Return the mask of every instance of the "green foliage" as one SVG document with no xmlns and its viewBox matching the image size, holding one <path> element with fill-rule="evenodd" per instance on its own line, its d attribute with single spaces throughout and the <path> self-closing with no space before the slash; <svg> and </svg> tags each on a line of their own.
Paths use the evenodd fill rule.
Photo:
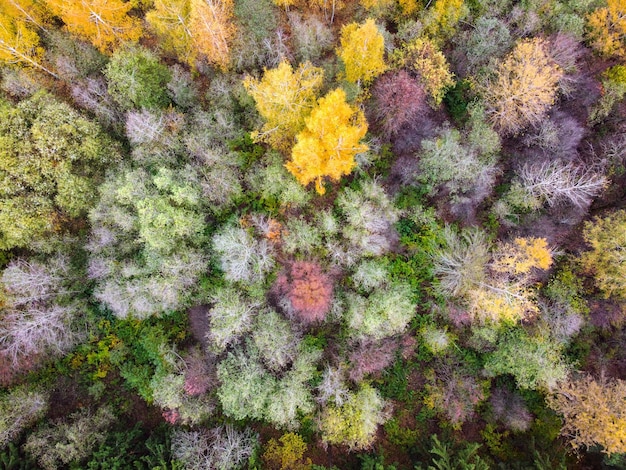
<svg viewBox="0 0 626 470">
<path fill-rule="evenodd" d="M 115 417 L 111 409 L 102 407 L 94 412 L 86 408 L 73 414 L 66 420 L 42 427 L 28 437 L 24 449 L 31 455 L 36 458 L 38 463 L 46 470 L 55 470 L 59 468 L 65 468 L 72 463 L 79 463 L 88 457 L 96 446 L 105 441 L 106 437 L 106 429 L 114 422 Z"/>
<path fill-rule="evenodd" d="M 358 392 L 351 394 L 346 402 L 341 406 L 329 405 L 322 412 L 319 425 L 323 440 L 331 444 L 344 445 L 351 449 L 359 449 L 367 447 L 373 442 L 378 425 L 383 423 L 386 419 L 383 410 L 385 403 L 376 390 L 367 385 L 362 385 Z"/>
<path fill-rule="evenodd" d="M 2 448 L 19 437 L 20 433 L 33 424 L 39 419 L 44 416 L 49 406 L 47 394 L 30 387 L 24 386 L 19 386 L 0 396 L 0 448 Z"/>
<path fill-rule="evenodd" d="M 560 345 L 550 338 L 545 336 L 532 336 L 519 328 L 512 330 L 499 339 L 496 350 L 487 356 L 484 369 L 491 375 L 510 374 L 514 376 L 518 387 L 525 389 L 538 389 L 549 390 L 555 387 L 558 382 L 566 377 L 569 370 L 568 364 L 564 361 Z"/>
<path fill-rule="evenodd" d="M 432 464 L 427 466 L 427 470 L 490 470 L 490 465 L 477 454 L 481 444 L 473 443 L 469 443 L 460 450 L 455 451 L 450 444 L 440 442 L 436 435 L 431 435 L 432 445 L 430 452 L 433 456 L 432 460 Z M 417 465 L 416 469 L 425 468 Z"/>
<path fill-rule="evenodd" d="M 31 470 L 35 468 L 35 462 L 18 447 L 14 443 L 9 443 L 0 453 L 0 467 L 3 470 Z"/>
<path fill-rule="evenodd" d="M 42 243 L 46 237 L 62 230 L 64 219 L 81 216 L 93 205 L 96 199 L 95 187 L 106 165 L 117 162 L 120 158 L 118 148 L 101 130 L 97 125 L 82 117 L 67 105 L 42 92 L 14 107 L 7 104 L 0 104 L 0 249 L 29 246 L 46 251 L 46 246 Z"/>
<path fill-rule="evenodd" d="M 166 86 L 172 77 L 170 70 L 164 65 L 159 62 L 158 57 L 147 49 L 139 47 L 120 49 L 114 53 L 105 70 L 105 74 L 108 80 L 108 90 L 110 94 L 122 108 L 127 109 L 135 108 L 139 109 L 143 108 L 152 109 L 166 107 L 170 102 Z"/>
<path fill-rule="evenodd" d="M 468 112 L 467 110 L 469 103 L 470 82 L 465 79 L 456 82 L 456 84 L 452 87 L 448 88 L 443 98 L 443 102 L 454 121 L 461 124 L 465 122 L 468 116 Z"/>
</svg>

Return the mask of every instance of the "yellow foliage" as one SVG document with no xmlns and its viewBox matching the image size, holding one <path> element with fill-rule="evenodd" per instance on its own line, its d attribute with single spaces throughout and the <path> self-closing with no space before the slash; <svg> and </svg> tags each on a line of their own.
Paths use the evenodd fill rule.
<svg viewBox="0 0 626 470">
<path fill-rule="evenodd" d="M 345 66 L 346 79 L 348 82 L 355 83 L 359 82 L 368 83 L 387 69 L 384 60 L 384 39 L 378 30 L 373 19 L 370 18 L 363 24 L 352 23 L 344 26 L 341 32 L 341 46 L 336 53 L 342 60 Z"/>
<path fill-rule="evenodd" d="M 361 0 L 361 3 L 364 8 L 368 10 L 381 10 L 389 7 L 394 4 L 394 0 Z"/>
<path fill-rule="evenodd" d="M 273 3 L 288 10 L 289 7 L 296 4 L 299 1 L 297 0 L 273 0 Z"/>
<path fill-rule="evenodd" d="M 230 57 L 230 44 L 236 31 L 233 23 L 234 7 L 233 0 L 191 0 L 190 26 L 194 47 L 198 54 L 202 55 L 211 63 L 224 70 L 228 68 Z"/>
<path fill-rule="evenodd" d="M 290 150 L 294 143 L 296 134 L 304 128 L 305 118 L 309 115 L 315 104 L 316 95 L 322 85 L 323 77 L 323 69 L 313 66 L 308 61 L 300 65 L 295 72 L 287 61 L 282 61 L 277 68 L 265 71 L 262 79 L 258 81 L 248 76 L 244 81 L 244 87 L 255 100 L 259 112 L 266 122 L 261 131 L 253 133 L 253 138 L 257 141 L 265 141 L 274 148 L 286 152 Z"/>
<path fill-rule="evenodd" d="M 419 7 L 419 3 L 418 0 L 398 0 L 402 13 L 405 16 L 409 16 L 417 12 Z"/>
<path fill-rule="evenodd" d="M 191 66 L 195 66 L 196 54 L 193 45 L 193 39 L 190 22 L 191 9 L 190 0 L 155 0 L 154 5 L 154 9 L 149 11 L 146 15 L 147 21 L 160 38 L 160 42 L 164 49 L 175 53 L 180 60 L 186 62 Z"/>
<path fill-rule="evenodd" d="M 39 45 L 39 37 L 37 33 L 31 29 L 24 20 L 12 18 L 0 10 L 0 61 L 8 64 L 25 65 L 43 68 L 40 64 L 44 51 Z"/>
<path fill-rule="evenodd" d="M 4 0 L 0 6 L 0 14 L 5 14 L 14 19 L 15 20 L 22 20 L 40 28 L 43 28 L 48 19 L 49 14 L 42 3 L 34 0 Z"/>
<path fill-rule="evenodd" d="M 598 218 L 586 223 L 583 234 L 586 242 L 591 245 L 591 250 L 581 256 L 582 263 L 587 272 L 593 273 L 595 282 L 606 297 L 613 296 L 626 299 L 626 210 L 621 210 L 602 218 Z"/>
<path fill-rule="evenodd" d="M 491 118 L 495 125 L 505 132 L 516 133 L 528 125 L 540 122 L 546 113 L 556 100 L 557 85 L 562 76 L 562 70 L 547 56 L 545 40 L 538 38 L 521 40 L 515 48 L 497 67 L 494 79 L 485 87 L 483 95 Z"/>
<path fill-rule="evenodd" d="M 322 184 L 322 179 L 326 176 L 337 182 L 342 175 L 350 174 L 355 165 L 354 156 L 358 153 L 366 151 L 369 146 L 358 143 L 365 135 L 367 131 L 367 123 L 362 111 L 354 108 L 347 104 L 345 92 L 341 89 L 335 89 L 319 100 L 317 106 L 305 121 L 305 129 L 297 135 L 297 142 L 292 151 L 292 158 L 285 166 L 296 178 L 304 186 L 315 180 L 316 190 L 319 194 L 324 194 L 325 190 Z"/>
<path fill-rule="evenodd" d="M 432 39 L 438 41 L 442 41 L 450 37 L 454 34 L 456 26 L 469 12 L 468 7 L 464 4 L 464 0 L 437 0 L 431 9 L 429 9 L 424 22 L 425 23 L 424 32 Z"/>
<path fill-rule="evenodd" d="M 597 9 L 588 16 L 589 38 L 592 47 L 605 56 L 611 56 L 626 57 L 626 0 L 607 0 L 607 7 Z"/>
<path fill-rule="evenodd" d="M 402 64 L 417 74 L 420 82 L 429 96 L 431 102 L 434 106 L 438 106 L 441 102 L 447 88 L 454 85 L 454 75 L 451 73 L 449 65 L 443 53 L 439 50 L 434 42 L 426 38 L 419 38 L 406 45 L 400 55 L 400 60 Z"/>
<path fill-rule="evenodd" d="M 596 444 L 602 445 L 604 453 L 626 453 L 626 381 L 615 379 L 608 382 L 599 382 L 588 376 L 581 379 L 568 381 L 559 385 L 554 396 L 547 396 L 547 405 L 564 416 L 564 424 L 562 434 L 571 438 L 571 445 L 576 449 L 583 447 L 590 447 Z"/>
<path fill-rule="evenodd" d="M 289 432 L 280 437 L 280 444 L 274 439 L 270 439 L 267 444 L 266 450 L 262 456 L 270 469 L 283 470 L 308 470 L 311 466 L 311 459 L 303 460 L 303 456 L 308 447 L 300 435 Z"/>
<path fill-rule="evenodd" d="M 123 42 L 136 42 L 141 37 L 142 33 L 140 21 L 127 15 L 128 11 L 132 8 L 132 4 L 118 0 L 45 0 L 51 11 L 63 20 L 69 32 L 79 37 L 89 41 L 101 51 L 109 53 Z"/>
<path fill-rule="evenodd" d="M 490 285 L 486 284 L 471 290 L 467 293 L 468 307 L 468 312 L 474 321 L 481 323 L 503 323 L 514 324 L 521 320 L 534 316 L 538 313 L 538 307 L 534 302 L 531 293 L 520 284 L 505 284 Z"/>
<path fill-rule="evenodd" d="M 496 271 L 505 272 L 513 275 L 528 274 L 534 268 L 545 270 L 551 266 L 552 262 L 552 253 L 545 238 L 516 238 L 513 244 L 504 244 L 500 249 L 500 254 L 495 261 L 493 266 Z"/>
</svg>

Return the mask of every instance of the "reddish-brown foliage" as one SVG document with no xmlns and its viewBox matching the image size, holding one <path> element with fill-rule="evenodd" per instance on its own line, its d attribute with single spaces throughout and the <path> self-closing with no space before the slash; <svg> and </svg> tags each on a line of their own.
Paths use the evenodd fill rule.
<svg viewBox="0 0 626 470">
<path fill-rule="evenodd" d="M 277 279 L 277 290 L 287 301 L 287 313 L 292 314 L 305 324 L 322 321 L 330 308 L 333 292 L 333 286 L 329 277 L 324 273 L 319 265 L 313 262 L 301 261 L 296 261 L 284 272 Z"/>
<path fill-rule="evenodd" d="M 373 102 L 372 116 L 378 124 L 385 135 L 389 137 L 397 134 L 402 127 L 427 112 L 426 94 L 422 86 L 406 72 L 403 70 L 396 73 L 388 74 L 378 80 L 372 90 Z"/>
<path fill-rule="evenodd" d="M 185 375 L 184 389 L 186 393 L 191 396 L 201 395 L 207 392 L 212 384 L 217 382 L 217 380 L 208 358 L 203 353 L 197 350 L 190 354 L 185 360 L 187 368 Z"/>
<path fill-rule="evenodd" d="M 391 339 L 380 341 L 363 341 L 357 344 L 355 350 L 351 352 L 349 358 L 351 365 L 349 373 L 349 378 L 355 382 L 360 382 L 365 375 L 381 371 L 392 363 L 395 357 L 395 352 L 398 348 L 398 341 Z"/>
</svg>

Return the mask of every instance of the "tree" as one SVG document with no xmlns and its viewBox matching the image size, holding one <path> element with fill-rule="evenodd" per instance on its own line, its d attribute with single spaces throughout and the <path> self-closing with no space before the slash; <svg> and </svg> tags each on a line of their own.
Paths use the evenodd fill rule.
<svg viewBox="0 0 626 470">
<path fill-rule="evenodd" d="M 386 137 L 391 137 L 400 131 L 403 126 L 415 121 L 427 112 L 426 93 L 423 86 L 405 71 L 401 70 L 397 72 L 386 74 L 376 81 L 372 90 L 372 114 Z"/>
<path fill-rule="evenodd" d="M 154 0 L 154 8 L 146 13 L 146 20 L 159 37 L 161 46 L 167 51 L 171 51 L 181 60 L 193 67 L 195 66 L 196 54 L 193 43 L 194 39 L 194 31 L 192 31 L 190 22 L 191 14 L 191 5 L 190 0 Z"/>
<path fill-rule="evenodd" d="M 427 10 L 424 20 L 424 30 L 429 37 L 436 41 L 442 42 L 451 37 L 455 31 L 456 25 L 468 15 L 469 9 L 463 0 L 437 0 L 431 8 Z"/>
<path fill-rule="evenodd" d="M 369 18 L 364 24 L 360 25 L 353 23 L 343 26 L 341 33 L 341 46 L 336 53 L 342 60 L 345 66 L 346 80 L 351 83 L 362 83 L 367 84 L 387 69 L 384 60 L 384 39 L 378 30 L 373 19 Z"/>
<path fill-rule="evenodd" d="M 141 22 L 136 18 L 129 16 L 128 13 L 132 7 L 132 2 L 126 2 L 119 0 L 45 0 L 51 11 L 62 19 L 69 32 L 92 43 L 102 52 L 111 53 L 121 44 L 125 42 L 136 43 L 142 35 Z"/>
<path fill-rule="evenodd" d="M 305 120 L 305 129 L 297 135 L 297 142 L 292 151 L 292 158 L 285 166 L 296 178 L 299 182 L 305 186 L 314 181 L 316 190 L 320 194 L 325 194 L 325 189 L 322 183 L 323 178 L 327 176 L 337 182 L 342 176 L 350 173 L 356 165 L 354 157 L 357 153 L 367 151 L 368 145 L 358 143 L 365 135 L 367 131 L 367 123 L 362 112 L 350 106 L 346 101 L 345 92 L 341 89 L 335 89 L 319 100 L 317 106 Z"/>
<path fill-rule="evenodd" d="M 170 102 L 166 89 L 167 84 L 171 78 L 171 73 L 167 67 L 159 62 L 158 57 L 148 50 L 142 47 L 135 47 L 116 51 L 107 65 L 105 71 L 105 75 L 108 80 L 108 91 L 122 109 L 142 108 L 153 109 L 166 107 Z"/>
<path fill-rule="evenodd" d="M 55 73 L 42 64 L 44 50 L 40 45 L 40 40 L 38 34 L 32 28 L 24 19 L 12 17 L 0 7 L 0 61 L 10 65 L 23 65 L 33 67 L 51 75 L 57 77 Z"/>
<path fill-rule="evenodd" d="M 0 396 L 0 447 L 4 447 L 19 436 L 22 431 L 40 418 L 44 416 L 49 406 L 49 396 L 41 391 L 25 385 L 14 388 L 7 393 Z"/>
<path fill-rule="evenodd" d="M 539 38 L 521 40 L 510 54 L 502 61 L 497 64 L 493 78 L 483 87 L 483 96 L 490 118 L 497 128 L 506 133 L 518 134 L 525 126 L 539 123 L 549 109 L 555 102 L 559 81 L 564 73 L 549 57 L 545 41 Z"/>
<path fill-rule="evenodd" d="M 596 218 L 592 221 L 585 224 L 583 234 L 586 242 L 591 246 L 591 250 L 582 254 L 581 261 L 584 269 L 593 275 L 596 284 L 606 298 L 614 296 L 621 299 L 626 298 L 626 258 L 624 251 L 626 244 L 626 210 L 620 210 L 601 218 Z"/>
<path fill-rule="evenodd" d="M 198 431 L 185 431 L 177 428 L 172 435 L 172 453 L 174 458 L 183 465 L 186 470 L 200 470 L 207 469 L 230 470 L 238 468 L 246 462 L 253 454 L 258 444 L 258 436 L 249 427 L 240 431 L 235 429 L 230 423 L 210 430 L 202 429 Z"/>
<path fill-rule="evenodd" d="M 295 136 L 305 127 L 305 119 L 310 113 L 314 106 L 317 93 L 321 87 L 323 79 L 323 69 L 314 66 L 309 62 L 301 63 L 295 73 L 288 61 L 282 61 L 276 69 L 265 70 L 261 80 L 256 80 L 248 76 L 244 81 L 244 85 L 249 94 L 254 98 L 259 113 L 266 120 L 261 132 L 253 132 L 252 137 L 257 141 L 265 141 L 273 147 L 284 152 L 288 152 L 294 144 Z"/>
<path fill-rule="evenodd" d="M 196 172 L 189 165 L 174 171 L 167 168 L 155 168 L 153 175 L 142 169 L 131 170 L 127 168 L 112 174 L 100 188 L 100 202 L 90 213 L 92 229 L 87 247 L 90 252 L 88 275 L 97 281 L 94 296 L 109 308 L 118 318 L 125 318 L 131 315 L 140 319 L 182 308 L 194 293 L 192 289 L 200 275 L 207 270 L 208 258 L 201 247 L 206 241 L 204 235 L 205 225 L 204 200 Z"/>
<path fill-rule="evenodd" d="M 323 273 L 319 265 L 314 262 L 296 261 L 284 272 L 277 279 L 277 289 L 285 296 L 287 311 L 305 324 L 322 321 L 330 308 L 333 294 L 333 287 L 330 278 Z"/>
<path fill-rule="evenodd" d="M 279 438 L 279 442 L 272 438 L 267 443 L 263 458 L 271 470 L 308 470 L 311 465 L 310 459 L 304 459 L 303 456 L 307 449 L 307 446 L 301 436 L 295 433 L 286 433 Z"/>
<path fill-rule="evenodd" d="M 232 0 L 190 0 L 191 7 L 189 28 L 192 32 L 194 39 L 194 47 L 200 56 L 205 58 L 212 64 L 223 70 L 227 70 L 230 60 L 230 45 L 235 33 L 235 28 L 232 22 L 234 4 Z"/>
<path fill-rule="evenodd" d="M 588 37 L 592 47 L 603 55 L 608 56 L 626 57 L 626 0 L 607 0 L 607 6 L 597 9 L 587 17 L 589 30 Z"/>
<path fill-rule="evenodd" d="M 485 362 L 485 371 L 490 375 L 512 374 L 519 388 L 535 390 L 537 389 L 552 390 L 566 377 L 569 371 L 569 365 L 564 362 L 561 346 L 552 339 L 545 335 L 531 336 L 523 330 L 517 328 L 506 333 L 504 337 L 499 339 L 496 350 L 489 354 Z"/>
<path fill-rule="evenodd" d="M 323 441 L 331 444 L 347 446 L 351 450 L 364 449 L 370 447 L 375 439 L 378 426 L 386 421 L 386 416 L 384 412 L 385 403 L 376 390 L 368 385 L 362 385 L 358 392 L 350 394 L 348 400 L 341 405 L 329 404 L 321 413 L 319 425 Z"/>
<path fill-rule="evenodd" d="M 443 99 L 446 89 L 454 85 L 454 76 L 450 70 L 450 67 L 444 55 L 432 40 L 425 38 L 418 38 L 406 44 L 402 50 L 397 54 L 398 61 L 414 73 L 425 90 L 431 101 L 431 105 L 435 107 L 439 105 Z"/>
<path fill-rule="evenodd" d="M 519 172 L 520 183 L 522 188 L 530 197 L 553 206 L 563 201 L 567 201 L 578 208 L 585 209 L 590 205 L 592 201 L 607 185 L 607 181 L 604 176 L 591 169 L 585 169 L 571 163 L 565 163 L 560 160 L 556 160 L 548 162 L 528 164 L 524 165 Z"/>
<path fill-rule="evenodd" d="M 0 104 L 0 179 L 2 186 L 0 193 L 0 249 L 8 249 L 35 245 L 49 235 L 62 230 L 64 218 L 82 216 L 96 200 L 95 185 L 102 176 L 106 164 L 120 161 L 119 147 L 113 143 L 96 124 L 84 118 L 67 105 L 44 93 L 39 93 L 15 106 Z"/>
<path fill-rule="evenodd" d="M 558 384 L 553 394 L 548 395 L 546 399 L 548 406 L 564 417 L 564 423 L 561 434 L 569 438 L 571 444 L 574 449 L 599 445 L 603 447 L 602 451 L 609 454 L 626 452 L 626 381 L 619 379 L 605 379 L 597 380 L 587 375 L 578 378 L 566 380 Z"/>
</svg>

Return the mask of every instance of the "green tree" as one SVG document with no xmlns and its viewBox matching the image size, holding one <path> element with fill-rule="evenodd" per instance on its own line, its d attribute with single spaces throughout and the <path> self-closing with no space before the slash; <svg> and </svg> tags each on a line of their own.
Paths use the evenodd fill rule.
<svg viewBox="0 0 626 470">
<path fill-rule="evenodd" d="M 171 79 L 171 73 L 167 67 L 159 62 L 158 57 L 142 46 L 119 50 L 113 55 L 105 70 L 105 74 L 108 80 L 108 91 L 120 106 L 125 109 L 138 108 L 146 108 L 150 109 L 166 107 L 170 102 L 166 86 Z"/>
<path fill-rule="evenodd" d="M 118 148 L 101 130 L 96 124 L 89 121 L 65 104 L 44 93 L 40 93 L 14 107 L 4 103 L 0 107 L 0 249 L 29 246 L 44 239 L 48 235 L 63 230 L 64 220 L 83 215 L 94 204 L 96 197 L 96 186 L 102 175 L 105 166 L 120 159 Z"/>
</svg>

